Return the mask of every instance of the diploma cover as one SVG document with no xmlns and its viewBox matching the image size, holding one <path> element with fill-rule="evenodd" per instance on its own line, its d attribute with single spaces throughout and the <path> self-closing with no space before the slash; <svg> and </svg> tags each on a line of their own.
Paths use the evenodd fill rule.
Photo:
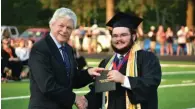
<svg viewBox="0 0 195 109">
<path fill-rule="evenodd" d="M 109 71 L 110 70 L 104 70 L 100 73 L 101 75 L 102 76 L 97 76 L 95 80 L 95 91 L 96 93 L 100 92 L 104 92 L 109 91 L 116 90 L 116 83 L 115 82 L 111 82 L 107 80 L 107 75 Z"/>
</svg>

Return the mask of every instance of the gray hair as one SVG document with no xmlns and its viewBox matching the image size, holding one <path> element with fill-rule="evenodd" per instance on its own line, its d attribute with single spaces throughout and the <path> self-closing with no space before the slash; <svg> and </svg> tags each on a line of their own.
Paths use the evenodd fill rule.
<svg viewBox="0 0 195 109">
<path fill-rule="evenodd" d="M 50 21 L 49 22 L 50 25 L 55 21 L 60 18 L 67 17 L 69 17 L 73 20 L 74 26 L 75 29 L 77 25 L 77 17 L 75 13 L 70 9 L 66 8 L 60 8 L 56 10 L 53 15 Z"/>
</svg>

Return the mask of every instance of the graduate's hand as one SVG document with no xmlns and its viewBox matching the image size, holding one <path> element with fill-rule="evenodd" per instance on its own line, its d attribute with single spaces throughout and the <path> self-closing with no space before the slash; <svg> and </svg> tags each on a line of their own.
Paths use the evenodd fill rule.
<svg viewBox="0 0 195 109">
<path fill-rule="evenodd" d="M 94 76 L 92 77 L 99 76 L 100 76 L 100 72 L 101 72 L 105 69 L 103 68 L 89 68 L 88 71 L 89 75 Z"/>
<path fill-rule="evenodd" d="M 111 81 L 123 84 L 124 82 L 125 76 L 118 71 L 116 70 L 112 70 L 108 72 L 107 77 L 108 80 Z"/>
<path fill-rule="evenodd" d="M 75 103 L 77 108 L 80 109 L 87 109 L 88 105 L 88 101 L 87 100 L 84 96 L 80 96 L 76 95 L 76 98 Z"/>
</svg>

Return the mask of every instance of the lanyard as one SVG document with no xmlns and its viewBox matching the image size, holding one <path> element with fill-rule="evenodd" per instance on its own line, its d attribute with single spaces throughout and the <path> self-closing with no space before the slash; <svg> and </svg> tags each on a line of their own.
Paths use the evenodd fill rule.
<svg viewBox="0 0 195 109">
<path fill-rule="evenodd" d="M 113 62 L 113 68 L 114 70 L 118 70 L 119 71 L 123 64 L 128 60 L 129 54 L 128 52 L 126 55 L 118 65 L 116 65 L 116 61 Z M 117 57 L 116 55 L 115 59 L 115 61 Z"/>
</svg>

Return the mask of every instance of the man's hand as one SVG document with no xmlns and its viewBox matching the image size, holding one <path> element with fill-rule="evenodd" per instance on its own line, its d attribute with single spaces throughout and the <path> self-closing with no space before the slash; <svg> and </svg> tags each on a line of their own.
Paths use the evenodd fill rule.
<svg viewBox="0 0 195 109">
<path fill-rule="evenodd" d="M 13 61 L 15 59 L 11 57 L 10 59 L 9 57 L 9 61 Z"/>
<path fill-rule="evenodd" d="M 13 57 L 9 58 L 9 61 L 19 61 L 19 58 L 11 58 Z"/>
<path fill-rule="evenodd" d="M 100 72 L 103 70 L 106 70 L 103 68 L 89 68 L 88 71 L 89 75 L 94 76 L 100 76 Z"/>
<path fill-rule="evenodd" d="M 111 81 L 123 84 L 124 82 L 125 76 L 118 71 L 116 70 L 112 70 L 108 72 L 107 77 L 108 80 Z"/>
<path fill-rule="evenodd" d="M 80 96 L 76 95 L 76 98 L 75 103 L 78 109 L 86 109 L 88 105 L 88 101 L 87 100 L 84 96 Z"/>
</svg>

